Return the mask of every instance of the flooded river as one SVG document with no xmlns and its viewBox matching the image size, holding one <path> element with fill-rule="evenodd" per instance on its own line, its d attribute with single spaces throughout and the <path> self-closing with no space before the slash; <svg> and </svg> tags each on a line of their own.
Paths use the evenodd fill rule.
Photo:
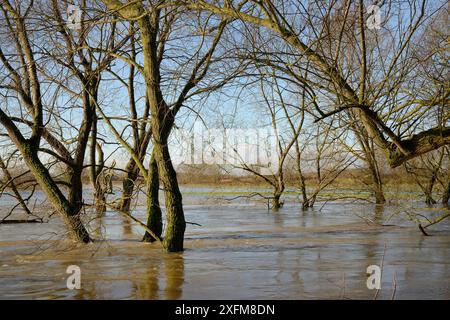
<svg viewBox="0 0 450 320">
<path fill-rule="evenodd" d="M 143 231 L 140 227 L 114 212 L 108 212 L 102 217 L 90 217 L 89 227 L 96 241 L 88 246 L 76 246 L 65 241 L 61 222 L 56 217 L 43 224 L 0 224 L 0 298 L 8 299 L 262 299 L 373 299 L 376 291 L 367 289 L 368 265 L 382 265 L 382 286 L 377 299 L 450 299 L 450 226 L 447 220 L 430 229 L 432 236 L 424 237 L 412 222 L 399 215 L 386 221 L 400 207 L 391 205 L 382 207 L 369 204 L 329 203 L 320 210 L 321 204 L 314 210 L 301 212 L 297 206 L 289 202 L 277 213 L 269 212 L 263 203 L 197 201 L 206 196 L 197 190 L 184 193 L 186 220 L 202 225 L 187 224 L 185 252 L 174 254 L 163 253 L 159 245 L 140 243 Z M 66 270 L 69 265 L 78 265 L 81 270 L 81 290 L 69 290 L 66 286 Z M 144 207 L 137 207 L 133 215 L 145 222 Z"/>
</svg>

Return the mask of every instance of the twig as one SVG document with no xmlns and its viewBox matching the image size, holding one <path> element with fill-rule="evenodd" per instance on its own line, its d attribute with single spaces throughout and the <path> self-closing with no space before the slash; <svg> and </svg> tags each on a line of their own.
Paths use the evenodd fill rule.
<svg viewBox="0 0 450 320">
<path fill-rule="evenodd" d="M 28 220 L 22 219 L 24 220 L 0 220 L 0 224 L 13 224 L 30 223 L 43 223 L 45 222 L 41 219 L 36 219 Z"/>
<path fill-rule="evenodd" d="M 193 222 L 186 221 L 186 224 L 189 224 L 199 226 L 203 226 L 201 224 Z"/>
<path fill-rule="evenodd" d="M 267 205 L 268 211 L 270 208 L 270 200 L 272 200 L 275 198 L 270 196 L 265 196 L 260 193 L 255 192 L 248 195 L 244 195 L 238 196 L 231 198 L 226 199 L 224 200 L 230 201 L 235 200 L 241 198 L 252 198 L 256 196 L 258 196 L 266 200 L 267 200 Z"/>
</svg>

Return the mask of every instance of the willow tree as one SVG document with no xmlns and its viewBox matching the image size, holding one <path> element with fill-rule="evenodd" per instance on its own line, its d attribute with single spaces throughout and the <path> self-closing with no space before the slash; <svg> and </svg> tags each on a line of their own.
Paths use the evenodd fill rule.
<svg viewBox="0 0 450 320">
<path fill-rule="evenodd" d="M 307 96 L 311 97 L 312 102 L 305 112 L 312 114 L 316 121 L 321 120 L 320 106 L 339 103 L 335 97 L 327 95 L 320 86 L 312 86 L 311 83 L 320 83 L 321 79 L 317 77 L 309 61 L 301 58 L 301 55 L 286 44 L 284 40 L 267 32 L 259 32 L 252 27 L 242 32 L 246 40 L 246 44 L 235 47 L 241 58 L 250 60 L 256 67 L 261 68 L 265 66 L 272 69 L 276 72 L 279 79 L 288 83 L 294 91 L 300 92 L 307 90 Z M 346 57 L 346 59 L 336 59 L 335 64 L 347 80 L 358 83 L 360 79 L 354 78 L 354 70 L 358 68 L 359 64 L 356 53 L 358 49 L 359 39 L 354 31 L 358 29 L 363 20 L 357 8 L 352 8 L 349 1 L 340 13 L 339 10 L 325 19 L 324 17 L 321 39 L 321 44 L 318 50 L 325 55 L 329 52 L 339 48 L 341 57 Z M 360 160 L 364 162 L 371 181 L 368 185 L 374 196 L 376 203 L 386 203 L 383 191 L 383 183 L 377 156 L 375 143 L 358 119 L 358 117 L 353 110 L 349 109 L 332 116 L 332 120 L 351 131 L 352 139 L 342 140 L 342 145 Z M 310 5 L 311 15 L 319 15 L 318 8 Z M 335 35 L 341 39 L 336 42 Z M 352 61 L 349 57 L 354 57 Z"/>
<path fill-rule="evenodd" d="M 422 88 L 411 88 L 411 79 L 407 77 L 419 66 L 408 59 L 413 47 L 420 40 L 417 36 L 427 20 L 433 18 L 439 11 L 446 10 L 444 2 L 432 2 L 423 0 L 418 3 L 407 1 L 386 4 L 391 15 L 383 24 L 381 30 L 372 30 L 366 19 L 366 8 L 363 1 L 340 1 L 309 3 L 299 0 L 274 2 L 269 0 L 211 1 L 177 1 L 173 3 L 184 4 L 188 9 L 211 12 L 225 18 L 241 20 L 247 24 L 257 26 L 282 39 L 290 49 L 297 60 L 311 63 L 315 77 L 305 78 L 293 69 L 287 71 L 294 74 L 299 80 L 310 84 L 321 91 L 323 96 L 330 96 L 335 103 L 317 104 L 319 120 L 351 109 L 370 137 L 384 153 L 390 166 L 396 167 L 411 159 L 450 143 L 450 128 L 448 124 L 448 115 L 444 126 L 430 122 L 418 127 L 417 123 L 424 119 L 436 108 L 443 104 L 448 105 L 450 90 L 448 86 L 441 90 L 436 88 L 420 99 L 407 97 L 405 92 Z M 354 30 L 359 40 L 357 50 L 350 55 L 344 55 L 340 47 L 345 45 L 338 30 L 330 30 L 327 20 L 336 11 L 346 7 L 346 4 L 353 5 L 363 18 L 359 22 L 359 28 Z M 373 50 L 368 51 L 368 33 L 375 39 Z M 351 68 L 351 77 L 346 77 L 340 66 Z M 357 67 L 351 62 L 356 55 L 360 61 Z M 343 59 L 345 63 L 339 63 Z"/>
<path fill-rule="evenodd" d="M 164 188 L 167 223 L 163 240 L 164 247 L 169 251 L 183 251 L 184 234 L 186 225 L 182 203 L 182 197 L 178 184 L 176 172 L 173 166 L 169 150 L 169 136 L 175 122 L 175 117 L 187 100 L 194 95 L 201 94 L 224 85 L 231 78 L 221 75 L 219 80 L 206 86 L 201 86 L 202 81 L 208 73 L 214 53 L 226 27 L 228 21 L 220 19 L 215 21 L 205 16 L 205 24 L 200 26 L 199 40 L 192 37 L 190 44 L 195 48 L 191 52 L 183 47 L 184 53 L 173 59 L 167 55 L 171 33 L 175 25 L 182 30 L 191 30 L 186 21 L 199 18 L 195 15 L 190 17 L 183 8 L 167 7 L 164 1 L 154 1 L 145 5 L 143 1 L 131 1 L 124 3 L 117 0 L 103 0 L 110 10 L 136 25 L 139 32 L 142 51 L 143 67 L 128 58 L 124 60 L 134 65 L 142 72 L 146 87 L 145 99 L 150 114 L 152 145 L 152 157 L 148 171 L 145 167 L 137 152 L 129 145 L 123 141 L 147 183 L 148 189 L 148 227 L 152 230 L 161 230 L 160 210 L 155 211 L 150 210 L 157 200 L 160 179 Z M 177 47 L 189 40 L 185 35 L 174 35 L 179 37 L 178 44 L 170 48 L 176 52 Z M 172 72 L 163 73 L 165 69 L 171 69 L 171 64 L 178 65 Z M 171 85 L 167 86 L 164 81 L 170 81 Z"/>
<path fill-rule="evenodd" d="M 6 130 L 9 137 L 19 151 L 29 169 L 44 192 L 53 207 L 62 217 L 71 234 L 75 240 L 86 243 L 90 241 L 89 235 L 80 218 L 81 203 L 78 197 L 66 197 L 44 164 L 40 156 L 42 140 L 44 139 L 54 150 L 53 155 L 60 158 L 70 164 L 74 161 L 71 154 L 63 144 L 53 136 L 44 123 L 45 117 L 51 118 L 51 113 L 45 111 L 50 110 L 44 105 L 47 97 L 43 92 L 42 74 L 38 71 L 44 62 L 38 58 L 36 45 L 34 40 L 41 36 L 37 30 L 31 25 L 34 2 L 30 2 L 27 6 L 21 3 L 14 6 L 8 1 L 2 1 L 0 7 L 3 15 L 2 32 L 4 38 L 0 47 L 0 60 L 2 64 L 1 74 L 2 78 L 1 85 L 2 94 L 5 98 L 0 109 L 0 122 Z M 81 192 L 81 184 L 72 185 L 76 193 Z M 86 141 L 80 139 L 78 146 L 82 146 Z M 12 43 L 14 46 L 5 46 L 4 43 Z"/>
<path fill-rule="evenodd" d="M 47 39 L 44 56 L 48 58 L 48 66 L 42 69 L 43 75 L 57 85 L 61 92 L 60 99 L 67 99 L 74 105 L 80 104 L 83 111 L 80 126 L 68 122 L 67 115 L 57 113 L 53 116 L 59 118 L 59 121 L 73 126 L 69 130 L 76 130 L 77 135 L 76 139 L 77 143 L 72 161 L 68 165 L 68 171 L 70 187 L 69 198 L 71 202 L 77 203 L 80 210 L 83 204 L 83 192 L 82 174 L 85 164 L 86 156 L 89 151 L 90 165 L 89 172 L 94 191 L 94 198 L 98 209 L 103 209 L 104 195 L 103 187 L 98 183 L 104 166 L 103 159 L 103 154 L 98 141 L 98 118 L 96 112 L 96 107 L 99 103 L 99 93 L 102 73 L 109 65 L 113 59 L 112 55 L 105 54 L 104 51 L 116 52 L 128 39 L 116 40 L 116 24 L 92 23 L 101 19 L 97 16 L 90 17 L 91 23 L 84 22 L 87 18 L 82 13 L 79 29 L 73 31 L 67 27 L 64 15 L 67 5 L 67 1 L 61 1 L 51 0 L 51 6 L 40 8 L 39 13 L 45 26 L 54 31 L 46 34 Z M 80 8 L 80 12 L 84 13 L 88 11 L 90 3 L 84 2 Z"/>
</svg>

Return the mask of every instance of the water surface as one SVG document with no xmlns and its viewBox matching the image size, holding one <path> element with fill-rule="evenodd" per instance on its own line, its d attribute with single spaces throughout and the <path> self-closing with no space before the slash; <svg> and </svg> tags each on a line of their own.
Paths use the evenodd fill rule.
<svg viewBox="0 0 450 320">
<path fill-rule="evenodd" d="M 87 246 L 76 246 L 64 240 L 64 230 L 58 218 L 51 219 L 49 223 L 33 224 L 0 225 L 0 298 L 7 299 L 281 299 L 372 299 L 376 293 L 366 287 L 366 268 L 371 264 L 383 265 L 382 289 L 378 295 L 378 299 L 450 299 L 450 227 L 447 220 L 431 229 L 432 236 L 424 237 L 414 224 L 398 216 L 386 222 L 387 217 L 399 210 L 398 206 L 378 206 L 367 204 L 329 203 L 320 210 L 300 211 L 297 204 L 288 203 L 277 213 L 269 212 L 263 203 L 246 201 L 230 202 L 198 201 L 204 194 L 195 189 L 191 194 L 184 192 L 186 220 L 200 225 L 187 224 L 185 252 L 173 254 L 163 253 L 159 245 L 140 243 L 143 231 L 140 227 L 114 212 L 107 212 L 104 217 L 86 216 L 91 232 L 98 241 Z M 82 272 L 82 290 L 69 290 L 66 286 L 66 268 L 70 265 L 79 265 Z M 137 207 L 133 215 L 145 222 L 144 207 Z"/>
</svg>

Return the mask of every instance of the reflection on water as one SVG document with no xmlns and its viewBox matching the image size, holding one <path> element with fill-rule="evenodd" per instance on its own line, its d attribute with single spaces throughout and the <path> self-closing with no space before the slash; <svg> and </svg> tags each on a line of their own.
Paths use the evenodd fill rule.
<svg viewBox="0 0 450 320">
<path fill-rule="evenodd" d="M 143 232 L 138 226 L 113 212 L 107 212 L 104 216 L 90 218 L 89 226 L 97 241 L 87 246 L 68 247 L 66 242 L 57 240 L 61 235 L 61 223 L 56 219 L 47 224 L 31 225 L 0 225 L 0 298 L 79 299 L 255 299 L 372 298 L 375 293 L 366 287 L 366 266 L 380 263 L 384 259 L 382 286 L 379 298 L 391 299 L 394 273 L 397 279 L 396 298 L 429 298 L 450 299 L 450 229 L 448 221 L 437 225 L 431 237 L 424 237 L 413 225 L 402 220 L 393 220 L 383 227 L 369 222 L 381 223 L 397 208 L 385 206 L 330 204 L 321 211 L 300 212 L 297 206 L 287 204 L 277 213 L 268 212 L 263 206 L 199 205 L 185 206 L 186 220 L 199 223 L 203 226 L 187 225 L 185 253 L 163 254 L 158 244 L 140 243 Z M 80 266 L 82 273 L 82 290 L 68 290 L 66 286 L 66 267 L 74 264 Z M 145 222 L 145 211 L 141 208 L 133 214 Z"/>
<path fill-rule="evenodd" d="M 182 288 L 184 281 L 184 260 L 182 254 L 169 254 L 164 256 L 164 266 L 165 276 L 164 278 L 166 282 L 165 289 L 165 299 L 177 299 L 181 298 L 182 294 Z"/>
</svg>

